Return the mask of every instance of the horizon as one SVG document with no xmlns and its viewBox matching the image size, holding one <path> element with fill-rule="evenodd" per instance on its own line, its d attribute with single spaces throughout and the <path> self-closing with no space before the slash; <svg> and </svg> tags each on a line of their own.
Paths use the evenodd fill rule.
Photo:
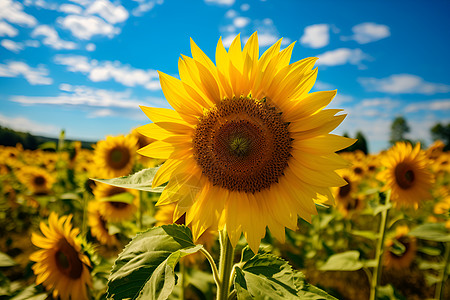
<svg viewBox="0 0 450 300">
<path fill-rule="evenodd" d="M 404 116 L 412 130 L 406 137 L 431 144 L 430 128 L 437 123 L 450 123 L 450 86 L 448 50 L 450 44 L 446 31 L 450 24 L 446 15 L 450 8 L 449 1 L 436 1 L 431 5 L 417 1 L 378 2 L 374 3 L 321 1 L 312 3 L 304 1 L 262 1 L 208 0 L 200 1 L 126 0 L 122 1 L 94 0 L 51 1 L 35 0 L 16 1 L 2 0 L 0 7 L 0 125 L 41 136 L 58 137 L 60 130 L 65 129 L 67 139 L 89 141 L 103 140 L 107 135 L 126 134 L 136 127 L 150 122 L 138 105 L 170 108 L 161 90 L 157 70 L 178 78 L 178 59 L 181 54 L 190 56 L 190 37 L 214 61 L 216 44 L 221 36 L 227 49 L 235 36 L 240 32 L 242 43 L 254 32 L 258 32 L 261 53 L 282 37 L 282 49 L 295 42 L 291 63 L 313 55 L 320 59 L 315 63 L 319 70 L 317 81 L 312 91 L 337 89 L 338 93 L 328 108 L 341 108 L 347 117 L 333 133 L 340 134 L 347 132 L 353 138 L 358 130 L 366 137 L 370 153 L 376 153 L 389 147 L 390 126 L 396 116 Z M 328 10 L 319 9 L 319 3 Z"/>
</svg>

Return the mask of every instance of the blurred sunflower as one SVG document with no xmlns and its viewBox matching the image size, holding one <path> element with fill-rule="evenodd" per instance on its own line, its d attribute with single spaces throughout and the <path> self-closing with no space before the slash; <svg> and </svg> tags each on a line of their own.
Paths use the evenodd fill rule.
<svg viewBox="0 0 450 300">
<path fill-rule="evenodd" d="M 437 203 L 435 205 L 432 212 L 440 218 L 434 217 L 436 222 L 443 220 L 445 223 L 445 227 L 450 230 L 450 196 L 448 196 L 443 199 Z"/>
<path fill-rule="evenodd" d="M 107 223 L 101 214 L 99 210 L 99 206 L 100 202 L 96 201 L 90 201 L 88 205 L 88 226 L 90 227 L 91 235 L 98 240 L 101 244 L 109 246 L 117 245 L 118 241 L 115 235 L 110 235 L 107 227 Z"/>
<path fill-rule="evenodd" d="M 137 129 L 136 128 L 132 130 L 130 134 L 136 138 L 137 140 L 138 148 L 140 148 L 144 147 L 148 145 L 155 140 L 151 139 L 140 133 L 139 133 Z M 158 166 L 161 162 L 160 160 L 141 155 L 138 155 L 137 158 L 138 162 L 142 163 L 146 168 L 150 168 Z"/>
<path fill-rule="evenodd" d="M 420 148 L 420 144 L 417 144 L 413 149 L 410 143 L 400 142 L 388 150 L 382 159 L 382 163 L 387 169 L 377 174 L 377 179 L 384 183 L 383 191 L 392 190 L 391 198 L 395 205 L 404 206 L 414 206 L 417 210 L 419 202 L 431 198 L 430 191 L 433 180 L 432 174 L 427 169 L 427 160 Z"/>
<path fill-rule="evenodd" d="M 48 194 L 51 190 L 52 186 L 56 179 L 48 172 L 44 169 L 38 167 L 32 166 L 23 166 L 17 173 L 17 177 L 19 181 L 29 189 L 33 194 L 38 195 L 43 195 Z"/>
<path fill-rule="evenodd" d="M 336 205 L 338 209 L 344 217 L 349 217 L 353 212 L 361 210 L 364 206 L 364 202 L 357 196 L 359 181 L 356 175 L 355 176 L 353 171 L 348 169 L 343 169 L 336 172 L 348 183 L 340 187 L 333 187 L 332 189 L 334 197 L 336 200 Z"/>
<path fill-rule="evenodd" d="M 129 135 L 125 136 L 121 135 L 119 136 L 109 136 L 104 140 L 98 142 L 95 147 L 94 161 L 96 165 L 98 174 L 95 174 L 105 179 L 129 175 L 133 167 L 135 159 L 135 153 L 137 149 L 137 139 Z"/>
<path fill-rule="evenodd" d="M 160 108 L 141 107 L 153 123 L 138 128 L 142 134 L 156 140 L 137 152 L 143 155 L 166 160 L 155 176 L 153 187 L 169 182 L 159 200 L 158 205 L 175 203 L 174 220 L 186 213 L 186 222 L 192 229 L 195 240 L 207 229 L 213 226 L 221 230 L 225 228 L 234 247 L 243 232 L 252 250 L 256 252 L 268 226 L 273 235 L 284 243 L 286 227 L 296 231 L 298 215 L 309 221 L 316 212 L 314 201 L 319 195 L 325 195 L 331 204 L 334 200 L 328 187 L 346 185 L 345 181 L 333 171 L 349 165 L 334 152 L 352 145 L 355 140 L 328 134 L 343 121 L 346 115 L 335 115 L 342 110 L 336 109 L 323 110 L 335 96 L 336 91 L 309 93 L 316 80 L 317 68 L 312 69 L 317 58 L 308 58 L 289 64 L 294 43 L 280 52 L 281 39 L 259 57 L 258 35 L 254 32 L 242 50 L 239 34 L 233 41 L 227 52 L 220 39 L 216 47 L 216 66 L 191 39 L 192 58 L 183 55 L 179 60 L 180 80 L 160 72 L 160 82 L 167 100 L 175 110 Z"/>
<path fill-rule="evenodd" d="M 87 256 L 81 253 L 81 242 L 76 238 L 79 233 L 79 228 L 72 228 L 71 220 L 72 216 L 65 216 L 58 218 L 57 214 L 52 212 L 49 217 L 49 227 L 43 222 L 40 223 L 40 228 L 44 236 L 33 233 L 31 239 L 33 244 L 42 249 L 35 252 L 30 255 L 30 260 L 36 262 L 32 267 L 36 277 L 36 284 L 43 284 L 47 290 L 53 290 L 53 296 L 56 300 L 58 296 L 63 300 L 78 299 L 89 299 L 87 286 L 92 287 L 92 282 L 91 277 L 88 269 L 91 265 Z"/>
<path fill-rule="evenodd" d="M 412 262 L 416 254 L 417 247 L 417 243 L 415 238 L 408 235 L 409 229 L 407 226 L 398 226 L 396 229 L 395 236 L 387 239 L 385 243 L 386 251 L 385 251 L 383 264 L 388 268 L 399 269 L 408 268 Z"/>
<path fill-rule="evenodd" d="M 98 202 L 98 210 L 101 215 L 105 221 L 110 222 L 118 222 L 131 219 L 134 215 L 137 209 L 137 199 L 136 190 L 132 190 L 113 186 L 101 183 L 97 183 L 93 191 L 95 198 Z M 120 194 L 123 194 L 124 198 L 124 201 L 120 201 L 120 199 L 116 199 L 113 201 L 105 201 L 104 199 Z M 126 195 L 123 193 L 127 193 Z"/>
</svg>

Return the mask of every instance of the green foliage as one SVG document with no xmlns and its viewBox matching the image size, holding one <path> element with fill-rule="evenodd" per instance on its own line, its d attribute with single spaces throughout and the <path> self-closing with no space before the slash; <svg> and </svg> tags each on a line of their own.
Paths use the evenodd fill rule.
<svg viewBox="0 0 450 300">
<path fill-rule="evenodd" d="M 439 242 L 450 242 L 450 234 L 445 227 L 445 224 L 441 223 L 427 223 L 418 226 L 411 230 L 409 234 L 416 237 L 420 239 Z"/>
<path fill-rule="evenodd" d="M 307 300 L 336 300 L 338 299 L 330 295 L 324 291 L 306 282 L 303 273 L 297 271 L 294 275 L 295 286 L 296 285 L 298 289 L 298 295 L 300 299 Z"/>
<path fill-rule="evenodd" d="M 357 251 L 351 250 L 353 251 L 348 251 L 330 256 L 326 262 L 318 269 L 324 271 L 355 271 L 360 269 L 365 265 L 359 259 L 360 253 Z"/>
<path fill-rule="evenodd" d="M 445 144 L 444 151 L 449 151 L 450 149 L 450 123 L 447 123 L 447 125 L 444 125 L 440 123 L 437 123 L 430 129 L 433 140 L 442 140 Z"/>
<path fill-rule="evenodd" d="M 197 252 L 203 246 L 194 244 L 191 231 L 188 227 L 180 225 L 173 224 L 159 227 L 155 227 L 137 235 L 125 248 L 116 260 L 111 272 L 108 282 L 108 298 L 115 299 L 167 299 L 174 287 L 176 279 L 175 272 L 175 266 L 181 257 Z"/>
<path fill-rule="evenodd" d="M 164 187 L 152 188 L 152 181 L 156 174 L 158 167 L 154 168 L 150 168 L 142 170 L 132 175 L 117 178 L 109 179 L 93 179 L 93 180 L 107 184 L 115 186 L 124 188 L 135 189 L 149 192 L 160 193 L 163 191 Z"/>
<path fill-rule="evenodd" d="M 16 263 L 11 257 L 6 254 L 2 252 L 0 252 L 0 267 L 8 267 L 16 265 Z"/>
<path fill-rule="evenodd" d="M 404 141 L 411 142 L 405 138 L 405 134 L 409 132 L 410 132 L 410 128 L 405 118 L 401 116 L 397 116 L 393 121 L 391 125 L 390 141 L 389 141 L 391 145 L 393 145 L 397 142 L 402 141 Z"/>
</svg>

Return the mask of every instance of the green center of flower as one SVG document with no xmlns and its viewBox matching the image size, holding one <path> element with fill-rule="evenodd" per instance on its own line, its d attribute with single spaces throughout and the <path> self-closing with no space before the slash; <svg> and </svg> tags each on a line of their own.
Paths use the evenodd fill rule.
<svg viewBox="0 0 450 300">
<path fill-rule="evenodd" d="M 231 98 L 233 99 L 225 99 L 211 108 L 200 118 L 193 137 L 193 148 L 194 156 L 203 173 L 213 184 L 232 191 L 247 192 L 253 193 L 268 188 L 274 183 L 278 182 L 278 178 L 283 175 L 289 160 L 292 141 L 288 129 L 288 124 L 282 120 L 281 114 L 277 108 L 264 101 L 259 101 L 249 97 Z"/>
</svg>

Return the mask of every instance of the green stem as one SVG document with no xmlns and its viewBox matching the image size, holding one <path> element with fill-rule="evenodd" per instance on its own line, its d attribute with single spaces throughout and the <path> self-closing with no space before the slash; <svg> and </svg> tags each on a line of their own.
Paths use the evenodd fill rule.
<svg viewBox="0 0 450 300">
<path fill-rule="evenodd" d="M 185 264 L 183 260 L 184 259 L 180 260 L 180 266 L 181 280 L 181 284 L 180 299 L 183 300 L 185 299 L 185 295 L 184 292 L 186 284 L 186 269 Z"/>
<path fill-rule="evenodd" d="M 440 275 L 440 279 L 436 286 L 435 297 L 437 299 L 443 299 L 444 289 L 445 284 L 447 277 L 447 272 L 448 266 L 450 262 L 450 243 L 445 243 L 444 246 L 445 246 L 444 263 L 444 268 L 441 270 Z"/>
<path fill-rule="evenodd" d="M 379 285 L 381 280 L 382 268 L 382 261 L 384 246 L 384 242 L 387 225 L 386 227 L 388 217 L 389 207 L 381 212 L 381 217 L 379 230 L 378 235 L 379 233 L 379 238 L 377 244 L 376 252 L 375 257 L 377 263 L 372 276 L 371 281 L 370 300 L 375 300 L 377 296 L 377 289 Z M 390 203 L 391 190 L 386 191 L 386 200 L 384 205 L 386 206 Z"/>
<path fill-rule="evenodd" d="M 204 248 L 201 248 L 199 251 L 205 255 L 210 264 L 212 269 L 213 277 L 217 287 L 220 286 L 220 282 L 219 273 L 216 265 L 213 258 L 209 252 Z"/>
<path fill-rule="evenodd" d="M 220 283 L 217 288 L 217 295 L 216 300 L 227 300 L 230 288 L 230 276 L 233 268 L 234 254 L 234 249 L 228 237 L 226 229 L 219 231 L 220 249 L 221 249 L 220 253 L 219 270 L 219 277 Z"/>
<path fill-rule="evenodd" d="M 85 237 L 87 233 L 87 212 L 88 196 L 88 192 L 84 191 L 86 192 L 83 192 L 83 209 L 82 226 L 82 233 Z"/>
</svg>

